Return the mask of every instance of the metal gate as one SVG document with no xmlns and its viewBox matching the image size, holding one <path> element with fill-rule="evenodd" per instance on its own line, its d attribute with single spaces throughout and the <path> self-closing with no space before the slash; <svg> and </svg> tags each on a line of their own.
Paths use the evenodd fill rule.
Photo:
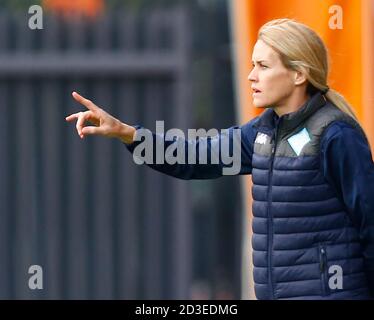
<svg viewBox="0 0 374 320">
<path fill-rule="evenodd" d="M 189 14 L 182 6 L 174 9 L 153 10 L 136 15 L 130 12 L 109 12 L 94 21 L 81 17 L 70 20 L 51 15 L 44 16 L 44 30 L 30 30 L 27 26 L 27 16 L 0 12 L 0 151 L 0 299 L 189 299 L 188 286 L 191 279 L 191 221 L 188 183 L 159 174 L 148 168 L 135 166 L 131 156 L 120 142 L 100 137 L 89 137 L 81 141 L 72 125 L 65 123 L 64 116 L 83 108 L 71 99 L 71 92 L 75 90 L 90 98 L 110 113 L 130 124 L 140 123 L 153 130 L 156 120 L 166 120 L 166 125 L 186 129 L 190 124 L 189 106 L 190 88 L 188 66 L 190 47 Z M 42 265 L 44 275 L 43 290 L 30 290 L 28 284 L 31 275 L 28 271 L 31 265 Z"/>
</svg>

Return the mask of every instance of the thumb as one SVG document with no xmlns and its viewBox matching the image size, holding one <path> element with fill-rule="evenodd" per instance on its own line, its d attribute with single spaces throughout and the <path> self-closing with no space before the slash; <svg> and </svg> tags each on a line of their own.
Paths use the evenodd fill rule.
<svg viewBox="0 0 374 320">
<path fill-rule="evenodd" d="M 83 128 L 81 132 L 82 132 L 83 135 L 104 135 L 102 128 L 94 126 L 87 126 Z"/>
</svg>

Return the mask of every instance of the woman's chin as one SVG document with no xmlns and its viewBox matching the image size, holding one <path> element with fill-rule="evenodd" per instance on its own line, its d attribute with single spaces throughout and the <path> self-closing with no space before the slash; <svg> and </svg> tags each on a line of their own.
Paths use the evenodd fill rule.
<svg viewBox="0 0 374 320">
<path fill-rule="evenodd" d="M 253 99 L 253 105 L 257 108 L 264 108 L 268 105 L 264 103 L 263 102 L 258 100 L 259 99 L 254 98 L 256 99 Z"/>
</svg>

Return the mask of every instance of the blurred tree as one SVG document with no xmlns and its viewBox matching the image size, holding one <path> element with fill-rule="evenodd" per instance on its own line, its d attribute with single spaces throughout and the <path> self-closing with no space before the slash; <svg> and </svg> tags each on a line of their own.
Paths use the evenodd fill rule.
<svg viewBox="0 0 374 320">
<path fill-rule="evenodd" d="M 42 1 L 43 0 L 1 0 L 0 5 L 0 9 L 20 10 L 24 10 L 28 9 L 31 5 L 40 5 Z"/>
<path fill-rule="evenodd" d="M 104 9 L 109 9 L 128 8 L 137 9 L 165 6 L 165 7 L 170 6 L 183 5 L 205 7 L 215 7 L 225 5 L 227 0 L 102 0 L 104 3 Z M 48 2 L 50 6 L 54 2 L 58 4 L 64 2 L 64 5 L 68 6 L 77 1 L 45 0 L 1 0 L 0 5 L 0 9 L 6 8 L 12 10 L 24 10 L 33 5 L 42 5 L 43 2 Z M 91 0 L 87 0 L 89 3 Z M 92 0 L 94 2 L 97 0 Z"/>
</svg>

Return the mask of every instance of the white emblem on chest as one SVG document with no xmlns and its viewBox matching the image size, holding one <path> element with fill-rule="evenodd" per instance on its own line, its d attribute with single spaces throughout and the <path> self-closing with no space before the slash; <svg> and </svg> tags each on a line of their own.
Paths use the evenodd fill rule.
<svg viewBox="0 0 374 320">
<path fill-rule="evenodd" d="M 268 136 L 269 135 L 267 135 L 263 133 L 258 133 L 256 137 L 255 143 L 262 144 L 266 144 Z"/>
<path fill-rule="evenodd" d="M 299 156 L 303 148 L 311 139 L 308 132 L 306 128 L 305 128 L 301 130 L 301 131 L 287 139 L 287 140 L 294 151 Z"/>
</svg>

